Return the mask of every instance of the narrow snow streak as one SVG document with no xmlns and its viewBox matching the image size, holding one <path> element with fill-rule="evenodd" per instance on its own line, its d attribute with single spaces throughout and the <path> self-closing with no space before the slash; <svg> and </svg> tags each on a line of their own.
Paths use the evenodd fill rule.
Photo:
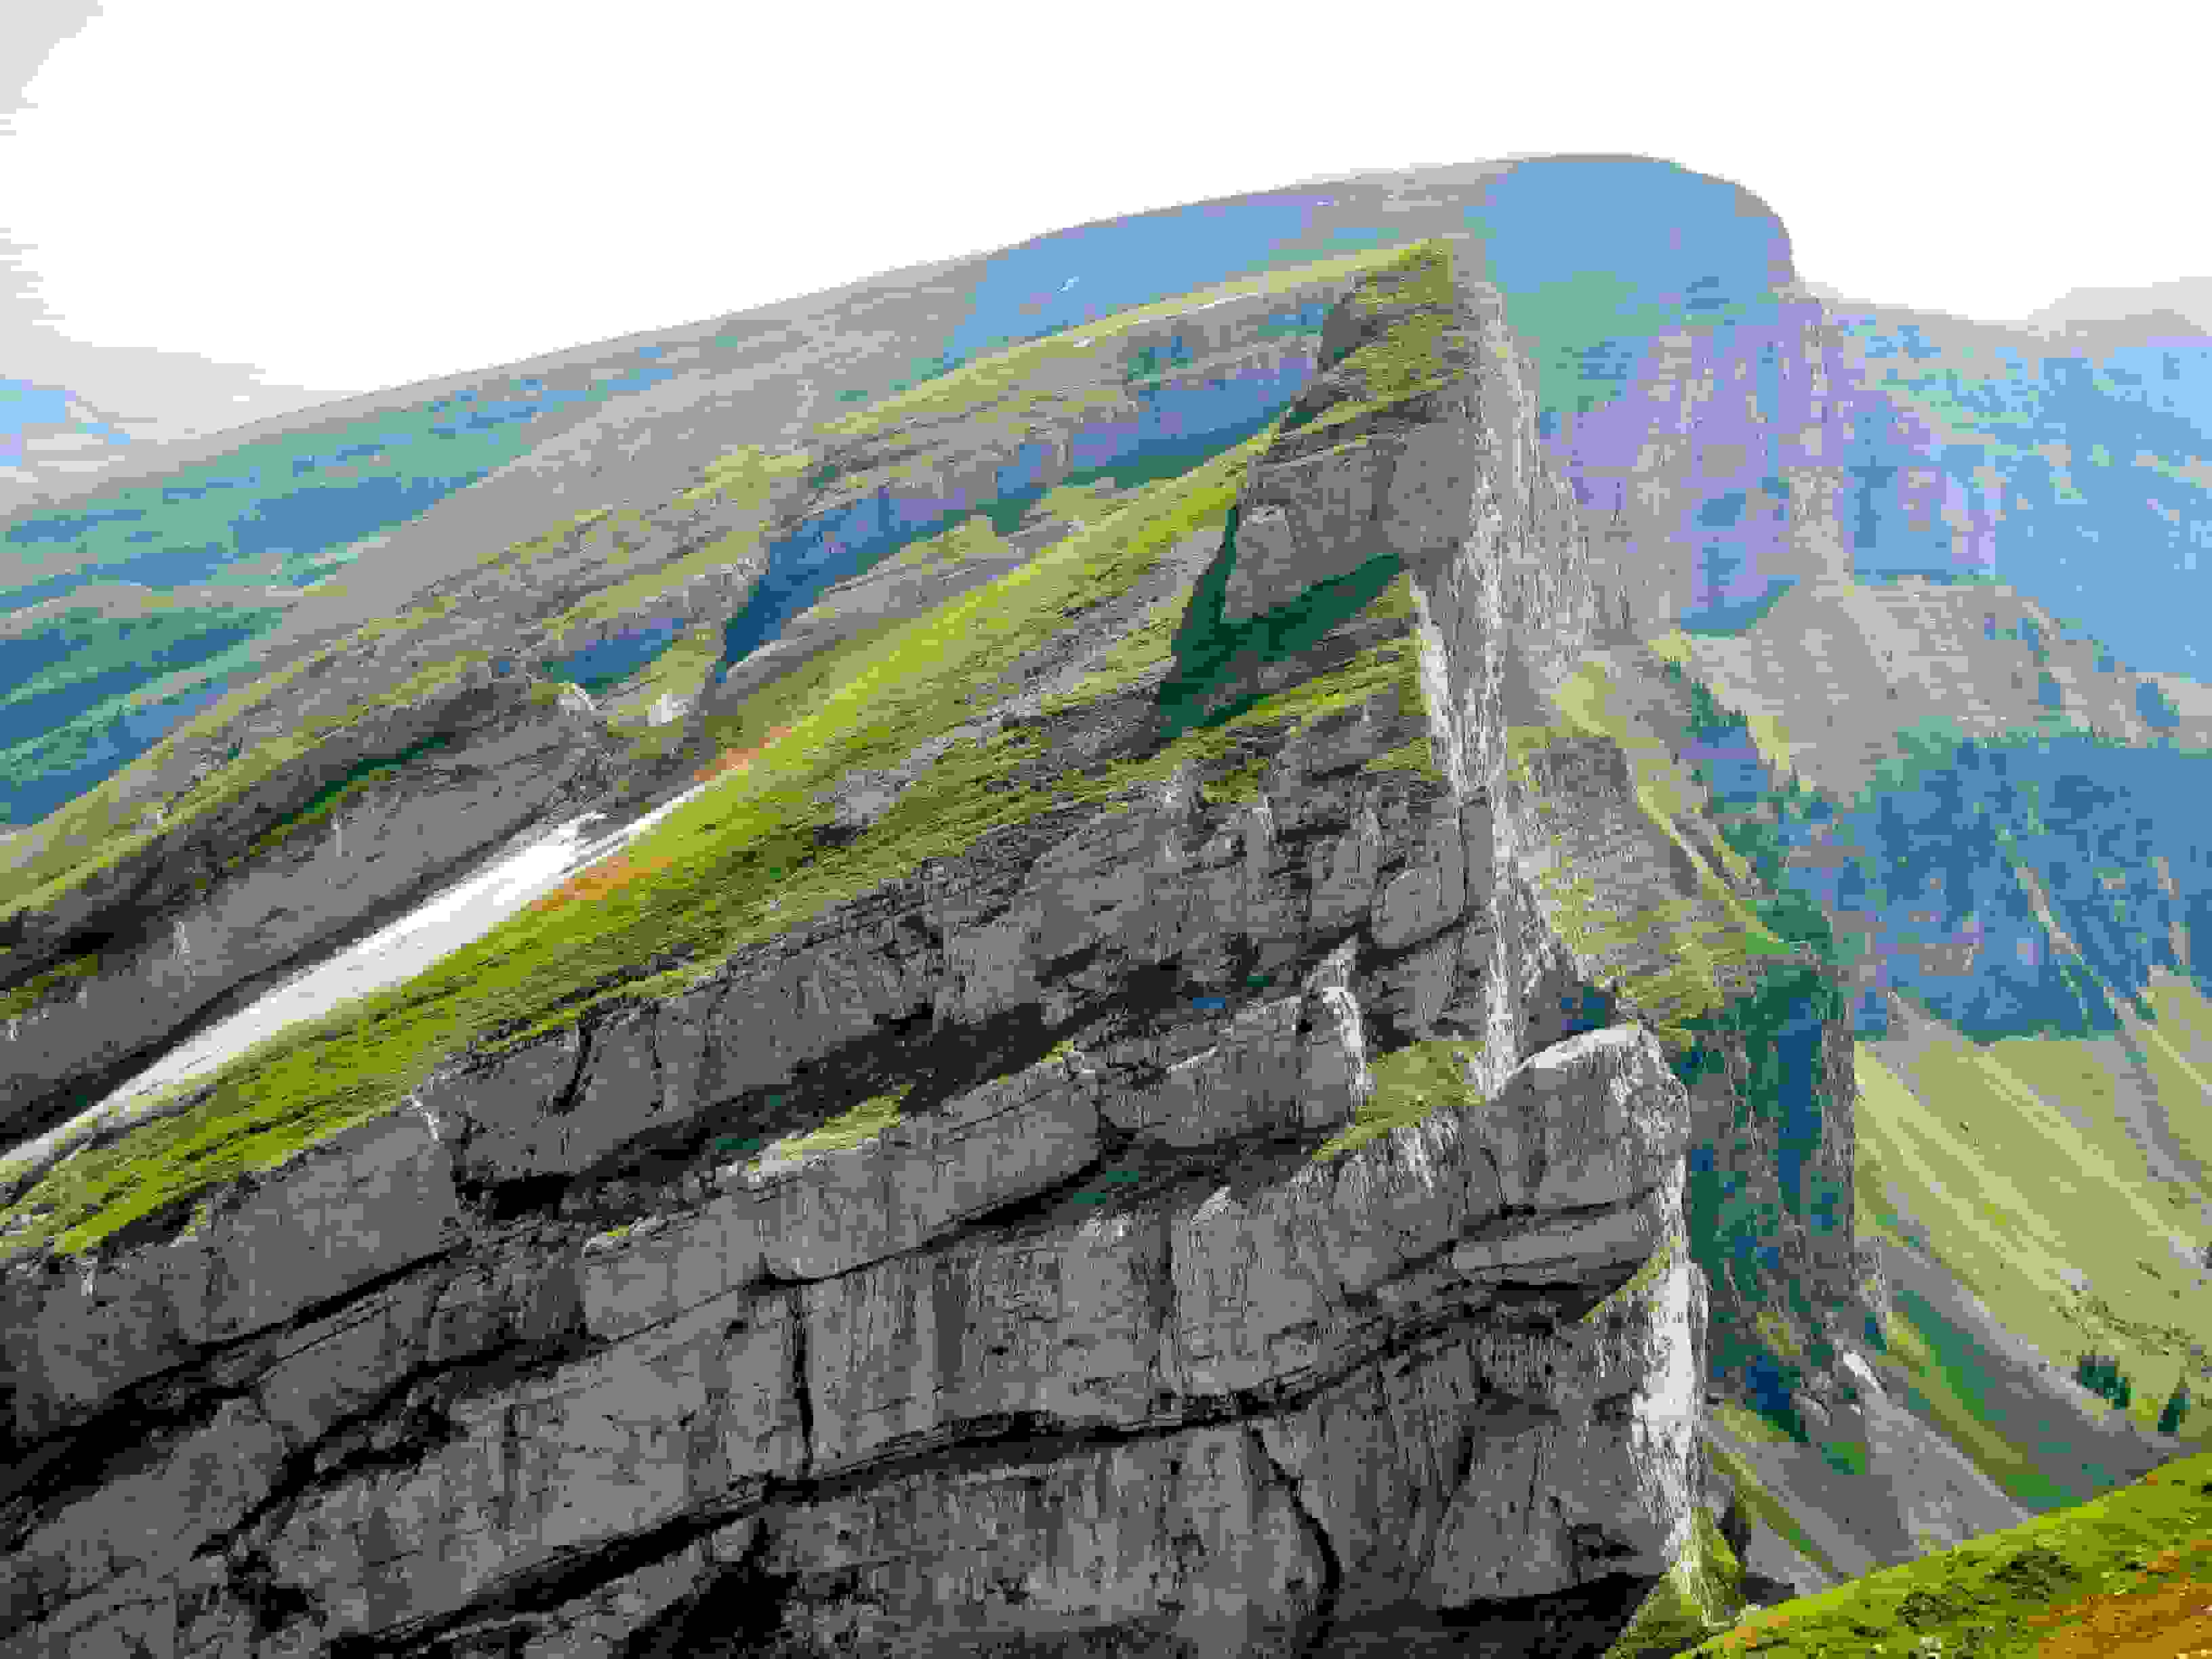
<svg viewBox="0 0 2212 1659">
<path fill-rule="evenodd" d="M 478 938 L 580 872 L 622 851 L 714 783 L 697 784 L 626 827 L 588 840 L 587 829 L 606 814 L 586 812 L 518 845 L 488 868 L 428 899 L 417 908 L 336 957 L 302 971 L 193 1040 L 178 1048 L 93 1107 L 7 1154 L 46 1168 L 97 1128 L 108 1136 L 182 1106 L 185 1097 L 158 1103 L 148 1097 L 171 1085 L 203 1081 L 257 1043 L 299 1023 L 318 1018 L 343 1003 L 400 984 Z"/>
</svg>

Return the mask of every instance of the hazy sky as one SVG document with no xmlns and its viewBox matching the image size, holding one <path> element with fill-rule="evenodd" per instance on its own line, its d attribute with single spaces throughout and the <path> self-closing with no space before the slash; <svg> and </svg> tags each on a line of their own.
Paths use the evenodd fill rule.
<svg viewBox="0 0 2212 1659">
<path fill-rule="evenodd" d="M 133 414 L 239 404 L 239 420 L 319 391 L 380 388 L 729 311 L 1103 216 L 1358 169 L 1564 149 L 1653 154 L 1745 184 L 1782 214 L 1805 276 L 1853 295 L 1996 319 L 2021 318 L 2066 290 L 2212 273 L 2212 216 L 2202 212 L 2202 44 L 2156 21 L 2189 9 L 2104 0 L 2068 34 L 2019 9 L 1932 0 L 1819 9 L 1759 4 L 1311 7 L 1125 0 L 1109 5 L 707 3 L 704 0 L 385 0 L 366 8 L 285 0 L 0 0 L 0 376 L 58 382 Z"/>
</svg>

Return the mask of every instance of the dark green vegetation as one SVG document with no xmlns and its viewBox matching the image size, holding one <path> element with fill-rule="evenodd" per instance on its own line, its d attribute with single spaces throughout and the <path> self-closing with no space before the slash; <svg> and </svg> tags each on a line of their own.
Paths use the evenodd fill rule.
<svg viewBox="0 0 2212 1659">
<path fill-rule="evenodd" d="M 2132 1396 L 2132 1384 L 2120 1369 L 2118 1360 L 2108 1355 L 2084 1354 L 2076 1362 L 2074 1379 L 2084 1388 L 2108 1400 L 2112 1405 L 2124 1410 L 2130 1405 Z"/>
<path fill-rule="evenodd" d="M 1854 1174 L 1860 1237 L 1892 1240 L 1929 1258 L 2054 1362 L 2088 1347 L 2104 1362 L 2081 1380 L 2091 1393 L 2148 1431 L 2159 1403 L 2122 1386 L 2118 1352 L 2133 1375 L 2200 1369 L 2212 1298 L 2175 1258 L 2202 1230 L 2209 1141 L 2195 1113 L 2211 1056 L 2202 960 L 2191 973 L 2176 952 L 2209 904 L 2199 817 L 2185 808 L 2206 761 L 2182 752 L 2124 746 L 2056 726 L 1995 740 L 1925 726 L 1898 732 L 1893 757 L 1856 802 L 1834 799 L 1775 765 L 1748 722 L 1675 670 L 1698 710 L 1688 757 L 1713 787 L 1721 836 L 1776 896 L 1755 902 L 1760 918 L 1822 963 L 1820 1001 L 1855 1028 L 1859 1097 Z M 2063 1401 L 2031 1410 L 1958 1316 L 1910 1290 L 1896 1297 L 1886 1328 L 1869 1316 L 1862 1340 L 1907 1398 L 2017 1501 L 2036 1509 L 2082 1500 L 2110 1482 L 2109 1455 L 2094 1433 L 2075 1443 Z M 1802 1282 L 1766 1259 L 1767 1200 L 1741 1188 L 1724 1158 L 1691 1175 L 1707 1271 L 1744 1282 L 1765 1275 L 1784 1304 L 1802 1301 Z M 1778 1425 L 1804 1432 L 1790 1401 L 1824 1342 L 1776 1343 L 1803 1310 L 1788 1304 L 1747 1330 L 1715 1301 L 1715 1367 L 1736 1366 Z M 1790 1079 L 1819 1062 L 1809 1033 L 1783 1024 L 1767 1048 L 1784 1063 L 1765 1073 L 1784 1205 L 1820 1122 Z M 1806 1190 L 1802 1213 L 1817 1229 L 1837 1211 L 1836 1194 Z M 2084 1172 L 2102 1196 L 2085 1202 Z"/>
<path fill-rule="evenodd" d="M 392 757 L 358 763 L 340 777 L 323 786 L 307 803 L 259 836 L 238 861 L 255 857 L 318 823 L 327 821 L 347 801 L 380 782 L 396 777 L 411 763 L 424 755 L 450 747 L 453 739 L 445 734 L 435 734 Z"/>
<path fill-rule="evenodd" d="M 2160 1414 L 2157 1426 L 2159 1433 L 2170 1435 L 2179 1433 L 2182 1425 L 2185 1421 L 2192 1403 L 2186 1378 L 2179 1379 Z"/>
<path fill-rule="evenodd" d="M 1710 1373 L 1740 1379 L 1754 1407 L 1802 1443 L 1810 1437 L 1793 1401 L 1808 1368 L 1826 1371 L 1838 1360 L 1828 1323 L 1835 1310 L 1815 1307 L 1803 1275 L 1783 1271 L 1774 1206 L 1814 1238 L 1835 1238 L 1844 1225 L 1839 1187 L 1816 1164 L 1827 1099 L 1821 1063 L 1823 1026 L 1842 1014 L 1842 998 L 1832 975 L 1811 966 L 1789 963 L 1768 968 L 1753 991 L 1693 1027 L 1693 1045 L 1673 1061 L 1677 1073 L 1692 1089 L 1707 1073 L 1723 1073 L 1734 1083 L 1735 1108 L 1724 1144 L 1693 1148 L 1686 1201 L 1694 1255 L 1716 1291 L 1708 1335 Z"/>
<path fill-rule="evenodd" d="M 52 996 L 64 993 L 79 981 L 97 975 L 100 959 L 96 952 L 72 958 L 0 995 L 0 1020 L 28 1012 Z"/>
<path fill-rule="evenodd" d="M 1348 575 L 1314 584 L 1294 599 L 1234 625 L 1222 621 L 1223 592 L 1235 559 L 1236 508 L 1231 507 L 1221 552 L 1202 576 L 1172 640 L 1174 667 L 1158 693 L 1165 735 L 1173 738 L 1191 728 L 1230 720 L 1255 706 L 1262 695 L 1249 689 L 1259 668 L 1309 650 L 1340 623 L 1370 605 L 1400 573 L 1402 562 L 1394 556 L 1379 556 Z"/>
</svg>

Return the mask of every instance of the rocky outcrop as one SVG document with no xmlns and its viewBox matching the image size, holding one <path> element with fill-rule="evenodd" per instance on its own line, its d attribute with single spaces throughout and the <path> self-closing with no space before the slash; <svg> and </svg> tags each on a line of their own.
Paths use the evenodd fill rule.
<svg viewBox="0 0 2212 1659">
<path fill-rule="evenodd" d="M 747 948 L 678 995 L 609 1004 L 562 1034 L 452 1059 L 395 1115 L 360 1122 L 182 1213 L 151 1215 L 89 1263 L 21 1261 L 0 1279 L 6 1643 L 27 1656 L 146 1648 L 174 1655 L 1068 1652 L 1096 1648 L 1288 1654 L 1411 1611 L 1606 1632 L 1690 1546 L 1699 1492 L 1705 1287 L 1686 1242 L 1688 1097 L 1648 1029 L 1589 1018 L 1583 968 L 1524 870 L 1505 729 L 1566 670 L 1588 608 L 1577 523 L 1542 465 L 1496 297 L 1449 276 L 1438 295 L 1364 291 L 1330 323 L 1361 402 L 1392 401 L 1357 355 L 1412 315 L 1443 324 L 1427 402 L 1370 425 L 1365 463 L 1340 458 L 1381 550 L 1411 576 L 1429 708 L 1385 692 L 1316 720 L 1269 728 L 1256 797 L 1222 801 L 1188 772 L 1147 798 L 1048 811 Z M 1341 1149 L 1332 1139 L 1376 1105 L 1387 1057 L 1442 1036 L 1477 1039 L 1474 1089 Z M 1328 577 L 1271 557 L 1240 591 L 1262 617 Z M 899 1115 L 837 1151 L 793 1137 L 889 1096 Z M 1298 501 L 1281 483 L 1311 451 L 1291 434 L 1255 468 L 1244 503 Z M 1425 733 L 1441 766 L 1375 768 Z M 1311 679 L 1328 649 L 1270 672 Z"/>
<path fill-rule="evenodd" d="M 91 954 L 98 963 L 0 1025 L 0 1131 L 11 1143 L 37 1133 L 127 1079 L 158 1052 L 245 1002 L 302 958 L 370 930 L 559 807 L 594 798 L 607 787 L 611 749 L 584 705 L 541 706 L 517 686 L 468 690 L 433 708 L 397 709 L 343 729 L 235 801 L 157 836 L 149 849 L 46 908 L 14 918 L 11 979 L 51 962 Z M 328 799 L 329 807 L 288 834 L 285 827 Z"/>
<path fill-rule="evenodd" d="M 757 952 L 687 999 L 433 1079 L 412 1114 L 363 1124 L 214 1206 L 191 1232 L 85 1275 L 18 1273 L 7 1281 L 14 1585 L 26 1653 L 143 1632 L 184 1652 L 250 1653 L 258 1638 L 313 1650 L 414 1651 L 501 1632 L 524 1651 L 590 1652 L 735 1575 L 779 1606 L 781 1638 L 807 1652 L 843 1631 L 888 1645 L 942 1617 L 1039 1638 L 1131 1623 L 1274 1652 L 1269 1624 L 1297 1631 L 1370 1602 L 1462 1606 L 1662 1570 L 1686 1515 L 1701 1322 L 1696 1273 L 1680 1253 L 1607 1302 L 1679 1227 L 1686 1102 L 1648 1035 L 1618 1027 L 1535 1054 L 1481 1108 L 1440 1115 L 1319 1165 L 1304 1150 L 1357 1109 L 1381 983 L 1357 969 L 1407 872 L 1453 845 L 1456 813 L 1416 817 L 1359 779 L 1358 750 L 1329 781 L 1285 769 L 1266 799 L 1281 816 L 1257 874 L 1230 814 L 1113 816 L 1009 868 L 981 856 Z M 1309 967 L 1287 993 L 1252 995 L 1210 1018 L 1164 1006 L 1147 1022 L 1085 997 L 1079 1046 L 969 1087 L 950 1080 L 963 1040 L 1074 991 L 1011 979 L 1041 957 L 1127 986 L 1267 915 Z M 926 1103 L 872 1144 L 784 1166 L 715 1159 L 716 1145 L 779 1129 L 815 1082 L 902 1027 Z M 989 922 L 994 885 L 1064 918 L 1032 953 L 1018 916 Z M 112 1466 L 126 1422 L 163 1450 L 131 1477 Z M 1125 869 L 1140 876 L 1122 904 L 1096 907 Z"/>
<path fill-rule="evenodd" d="M 95 1279 L 13 1282 L 9 1333 L 16 1431 L 53 1449 L 17 1469 L 51 1492 L 64 1469 L 96 1491 L 10 1509 L 12 1643 L 28 1654 L 144 1639 L 174 1652 L 412 1651 L 489 1640 L 526 1653 L 599 1653 L 742 1583 L 765 1651 L 908 1651 L 927 1633 L 1025 1634 L 1040 1643 L 1116 1625 L 1264 1653 L 1368 1604 L 1509 1600 L 1620 1571 L 1656 1575 L 1681 1540 L 1698 1360 L 1697 1279 L 1685 1260 L 1601 1304 L 1679 1222 L 1683 1100 L 1648 1036 L 1617 1028 L 1540 1054 L 1481 1110 L 1438 1115 L 1328 1165 L 1195 1180 L 1170 1164 L 1086 1213 L 1065 1197 L 1018 1226 L 972 1223 L 1088 1165 L 1109 1123 L 1098 1067 L 1055 1060 L 949 1103 L 892 1141 L 765 1177 L 722 1179 L 719 1195 L 599 1250 L 557 1246 L 543 1225 L 477 1232 L 456 1196 L 451 1122 L 433 1110 L 349 1131 L 185 1242 Z M 114 1431 L 127 1420 L 161 1449 L 126 1474 Z M 97 1352 L 123 1311 L 153 1352 Z"/>
</svg>

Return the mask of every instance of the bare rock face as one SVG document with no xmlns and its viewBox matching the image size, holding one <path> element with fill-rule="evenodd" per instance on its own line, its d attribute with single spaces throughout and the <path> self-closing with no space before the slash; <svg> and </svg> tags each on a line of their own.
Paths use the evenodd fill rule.
<svg viewBox="0 0 2212 1659">
<path fill-rule="evenodd" d="M 1490 1105 L 1431 1117 L 1325 1164 L 1194 1182 L 1170 1163 L 1087 1216 L 1066 1203 L 1025 1227 L 962 1225 L 1098 1163 L 1097 1070 L 1056 1061 L 956 1101 L 878 1145 L 744 1180 L 666 1223 L 593 1250 L 523 1228 L 478 1232 L 463 1218 L 436 1115 L 384 1120 L 326 1145 L 193 1239 L 96 1279 L 11 1285 L 10 1373 L 47 1389 L 15 1397 L 17 1434 L 70 1417 L 100 1484 L 82 1497 L 15 1507 L 10 1602 L 37 1621 L 12 1637 L 33 1653 L 150 1629 L 156 1605 L 180 1651 L 258 1652 L 253 1622 L 221 1589 L 232 1556 L 264 1560 L 307 1652 L 351 1636 L 412 1652 L 494 1621 L 544 1652 L 608 1652 L 562 1617 L 517 1621 L 501 1612 L 529 1582 L 590 1583 L 645 1553 L 680 1592 L 730 1571 L 783 1590 L 779 1626 L 798 1652 L 853 1640 L 884 1653 L 938 1623 L 1053 1641 L 1142 1616 L 1180 1637 L 1256 1653 L 1337 1608 L 1407 1601 L 1445 1607 L 1537 1595 L 1614 1572 L 1654 1577 L 1683 1542 L 1700 1370 L 1699 1282 L 1679 1253 L 1639 1285 L 1622 1283 L 1679 1231 L 1686 1101 L 1647 1035 L 1615 1027 L 1537 1055 Z M 124 1442 L 96 1434 L 154 1412 L 161 1452 L 125 1476 Z"/>
<path fill-rule="evenodd" d="M 104 907 L 37 918 L 47 951 L 62 950 L 64 924 L 100 931 L 98 969 L 0 1025 L 0 1130 L 11 1141 L 36 1133 L 125 1076 L 178 1034 L 243 1001 L 304 955 L 386 917 L 563 805 L 589 798 L 605 786 L 610 747 L 582 708 L 539 708 L 520 698 L 465 694 L 442 712 L 406 709 L 338 734 L 254 798 L 187 827 L 139 874 L 136 896 L 111 894 Z M 262 838 L 357 768 L 408 753 L 406 764 L 339 798 L 329 813 L 289 834 Z M 447 741 L 429 748 L 425 729 Z"/>
<path fill-rule="evenodd" d="M 1417 410 L 1375 416 L 1374 461 L 1330 461 L 1413 579 L 1431 709 L 1410 714 L 1391 694 L 1277 738 L 1256 801 L 1215 802 L 1185 781 L 1125 810 L 1078 805 L 1005 830 L 743 951 L 680 995 L 611 1006 L 567 1033 L 443 1066 L 402 1113 L 359 1124 L 219 1194 L 191 1226 L 75 1270 L 23 1264 L 0 1276 L 0 1609 L 9 1652 L 266 1656 L 1037 1653 L 1291 1654 L 1404 1611 L 1612 1628 L 1687 1545 L 1700 1491 L 1705 1290 L 1683 1235 L 1689 1098 L 1649 1030 L 1527 1015 L 1581 984 L 1496 812 L 1510 696 L 1563 672 L 1586 592 L 1571 517 L 1541 465 L 1501 320 L 1477 289 L 1407 302 L 1456 340 Z M 1378 1104 L 1389 1054 L 1445 1035 L 1481 1041 L 1480 1085 L 1340 1150 L 1323 1146 Z M 1303 568 L 1262 538 L 1239 601 L 1263 611 L 1297 595 Z M 1295 545 L 1308 495 L 1293 445 L 1255 471 Z M 1427 728 L 1444 775 L 1369 767 Z M 886 1095 L 899 1106 L 838 1140 L 799 1133 Z"/>
</svg>

